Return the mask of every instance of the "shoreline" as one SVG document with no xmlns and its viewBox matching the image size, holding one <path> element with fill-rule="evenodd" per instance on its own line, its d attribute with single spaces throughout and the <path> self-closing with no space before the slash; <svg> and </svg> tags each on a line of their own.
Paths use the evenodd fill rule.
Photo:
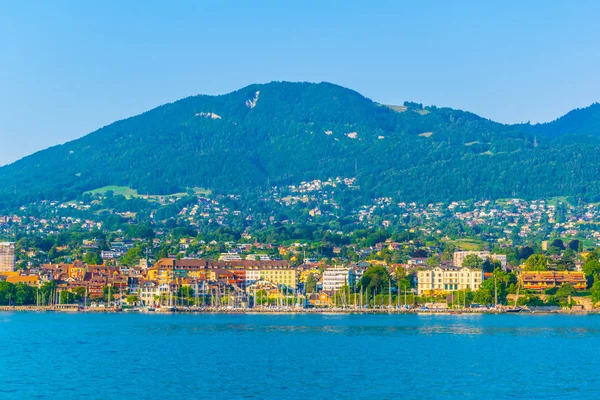
<svg viewBox="0 0 600 400">
<path fill-rule="evenodd" d="M 505 308 L 493 309 L 438 309 L 434 310 L 385 308 L 381 309 L 330 309 L 324 308 L 320 309 L 292 308 L 213 308 L 209 307 L 203 308 L 189 307 L 179 308 L 175 307 L 171 308 L 167 307 L 150 310 L 146 309 L 122 309 L 94 307 L 84 309 L 73 304 L 73 307 L 63 308 L 57 308 L 53 306 L 0 306 L 0 312 L 50 312 L 80 314 L 93 313 L 153 314 L 235 314 L 240 315 L 244 314 L 253 315 L 261 314 L 270 315 L 310 314 L 333 315 L 375 314 L 402 315 L 449 315 L 456 316 L 460 315 L 521 314 L 546 314 L 577 315 L 600 314 L 600 310 L 579 310 L 575 311 L 562 309 L 536 309 L 532 310 L 524 309 L 517 311 Z"/>
</svg>

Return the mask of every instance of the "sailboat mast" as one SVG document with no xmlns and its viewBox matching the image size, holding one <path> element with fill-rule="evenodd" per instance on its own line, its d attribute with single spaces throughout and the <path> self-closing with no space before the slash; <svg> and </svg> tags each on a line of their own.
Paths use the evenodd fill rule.
<svg viewBox="0 0 600 400">
<path fill-rule="evenodd" d="M 392 280 L 388 279 L 388 308 L 391 308 L 391 281 Z"/>
<path fill-rule="evenodd" d="M 497 281 L 495 273 L 494 275 L 494 282 L 495 288 L 494 286 L 495 290 L 495 300 L 494 298 L 495 304 L 495 308 L 497 308 Z"/>
</svg>

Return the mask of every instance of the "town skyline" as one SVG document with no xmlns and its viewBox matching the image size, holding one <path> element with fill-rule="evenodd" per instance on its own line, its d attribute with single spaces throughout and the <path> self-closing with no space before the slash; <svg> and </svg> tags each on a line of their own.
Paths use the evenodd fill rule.
<svg viewBox="0 0 600 400">
<path fill-rule="evenodd" d="M 304 312 L 333 309 L 342 312 L 370 310 L 408 312 L 443 311 L 461 306 L 461 312 L 507 312 L 534 309 L 538 312 L 579 309 L 594 313 L 600 297 L 599 285 L 600 207 L 596 204 L 572 204 L 563 199 L 538 200 L 460 201 L 431 203 L 395 202 L 390 198 L 377 198 L 341 218 L 335 192 L 355 183 L 353 179 L 304 182 L 275 190 L 262 200 L 269 213 L 253 212 L 253 206 L 238 209 L 240 196 L 203 192 L 164 196 L 141 196 L 130 191 L 125 196 L 106 189 L 70 202 L 43 202 L 0 217 L 0 237 L 11 242 L 0 244 L 0 306 L 41 309 L 142 310 L 210 312 L 233 310 Z M 97 213 L 112 207 L 111 213 Z"/>
</svg>

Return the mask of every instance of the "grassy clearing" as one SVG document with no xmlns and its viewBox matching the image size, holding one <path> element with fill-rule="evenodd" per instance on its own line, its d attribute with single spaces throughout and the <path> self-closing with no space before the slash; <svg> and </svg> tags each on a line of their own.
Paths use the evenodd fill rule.
<svg viewBox="0 0 600 400">
<path fill-rule="evenodd" d="M 457 239 L 451 242 L 458 248 L 458 249 L 468 251 L 477 251 L 482 250 L 483 246 L 483 241 L 475 239 Z"/>
<path fill-rule="evenodd" d="M 546 202 L 549 205 L 558 206 L 559 203 L 563 203 L 568 205 L 571 206 L 575 206 L 569 202 L 565 196 L 558 196 L 560 197 L 556 197 L 548 199 Z"/>
<path fill-rule="evenodd" d="M 404 106 L 392 105 L 382 105 L 389 108 L 394 111 L 399 112 L 405 112 L 407 109 L 408 108 Z"/>
<path fill-rule="evenodd" d="M 98 194 L 103 195 L 110 191 L 112 191 L 114 195 L 122 195 L 128 198 L 135 197 L 139 197 L 137 190 L 133 189 L 123 186 L 107 186 L 100 188 L 96 189 L 85 192 L 87 194 L 91 194 L 93 195 Z"/>
<path fill-rule="evenodd" d="M 112 191 L 114 195 L 121 195 L 129 199 L 132 198 L 145 198 L 150 200 L 154 200 L 163 197 L 183 197 L 187 195 L 187 192 L 183 192 L 164 195 L 145 194 L 141 194 L 136 190 L 128 187 L 122 186 L 112 186 L 112 185 L 84 192 L 92 195 L 99 194 L 103 195 L 110 191 Z M 195 195 L 203 196 L 211 194 L 211 191 L 203 188 L 196 187 L 192 189 Z"/>
</svg>

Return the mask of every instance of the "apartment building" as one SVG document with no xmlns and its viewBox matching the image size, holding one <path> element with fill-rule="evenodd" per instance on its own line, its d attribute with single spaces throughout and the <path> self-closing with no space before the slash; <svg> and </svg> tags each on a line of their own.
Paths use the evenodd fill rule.
<svg viewBox="0 0 600 400">
<path fill-rule="evenodd" d="M 296 269 L 283 266 L 264 266 L 260 271 L 260 278 L 267 281 L 280 285 L 284 285 L 295 289 L 297 285 L 297 273 Z"/>
<path fill-rule="evenodd" d="M 560 286 L 565 283 L 570 283 L 576 290 L 585 290 L 587 286 L 587 280 L 584 272 L 572 271 L 522 271 L 519 277 L 523 288 L 527 290 L 545 290 Z"/>
<path fill-rule="evenodd" d="M 158 260 L 154 266 L 146 270 L 148 280 L 156 280 L 159 284 L 171 282 L 176 278 L 190 277 L 205 280 L 225 280 L 229 283 L 234 283 L 242 289 L 261 279 L 276 284 L 280 284 L 295 288 L 297 284 L 297 270 L 291 267 L 288 261 L 253 261 L 247 260 L 215 261 L 203 259 L 183 259 L 177 260 L 165 258 Z"/>
<path fill-rule="evenodd" d="M 15 271 L 15 265 L 16 261 L 15 254 L 15 242 L 0 242 L 0 273 L 5 272 L 10 272 Z"/>
<path fill-rule="evenodd" d="M 327 292 L 332 291 L 337 291 L 346 285 L 350 285 L 351 279 L 350 280 L 351 269 L 346 267 L 340 266 L 333 266 L 325 269 L 323 273 L 322 284 L 322 289 Z"/>
<path fill-rule="evenodd" d="M 500 262 L 502 266 L 502 269 L 506 270 L 507 264 L 507 256 L 500 254 L 492 254 L 488 251 L 458 251 L 453 253 L 453 265 L 458 267 L 462 267 L 464 259 L 469 255 L 473 254 L 485 261 L 486 259 L 496 260 Z"/>
</svg>

